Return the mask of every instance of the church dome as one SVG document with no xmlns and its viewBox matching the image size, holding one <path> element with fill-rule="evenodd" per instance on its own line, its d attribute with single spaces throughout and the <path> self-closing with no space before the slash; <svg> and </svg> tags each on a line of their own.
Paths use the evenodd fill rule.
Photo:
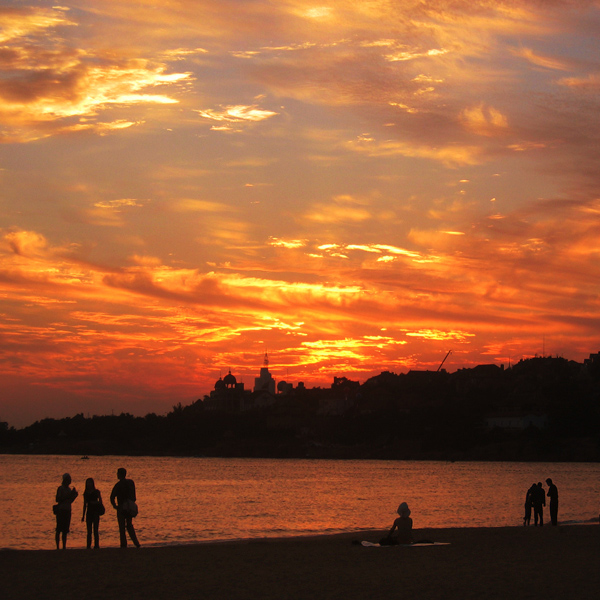
<svg viewBox="0 0 600 600">
<path fill-rule="evenodd" d="M 226 387 L 232 387 L 236 385 L 237 381 L 235 377 L 231 373 L 231 371 L 229 371 L 228 376 L 227 374 L 223 380 L 223 381 Z"/>
<path fill-rule="evenodd" d="M 216 390 L 220 390 L 224 388 L 225 386 L 225 382 L 221 378 L 215 383 L 214 388 Z"/>
</svg>

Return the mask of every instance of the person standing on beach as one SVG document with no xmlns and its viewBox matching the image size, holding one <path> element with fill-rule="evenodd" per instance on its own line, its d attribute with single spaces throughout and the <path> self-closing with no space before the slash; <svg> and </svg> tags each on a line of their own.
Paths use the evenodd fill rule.
<svg viewBox="0 0 600 600">
<path fill-rule="evenodd" d="M 551 522 L 554 527 L 558 524 L 557 516 L 558 514 L 558 491 L 556 486 L 553 482 L 551 478 L 547 478 L 546 482 L 549 487 L 547 495 L 550 499 L 549 507 L 550 513 Z"/>
<path fill-rule="evenodd" d="M 67 536 L 70 530 L 71 514 L 71 508 L 73 501 L 77 498 L 78 493 L 75 487 L 71 488 L 71 477 L 69 473 L 64 473 L 62 480 L 62 484 L 58 488 L 56 494 L 56 503 L 54 510 L 56 517 L 56 531 L 55 535 L 56 547 L 59 550 L 61 537 L 62 535 L 62 548 L 66 550 Z"/>
<path fill-rule="evenodd" d="M 534 525 L 537 526 L 539 521 L 540 526 L 543 526 L 543 508 L 545 505 L 545 493 L 541 482 L 538 482 L 533 498 L 534 520 Z"/>
<path fill-rule="evenodd" d="M 537 485 L 534 483 L 527 491 L 525 501 L 525 515 L 523 521 L 524 526 L 530 525 L 531 515 L 535 495 L 537 492 Z"/>
<path fill-rule="evenodd" d="M 134 481 L 125 477 L 127 473 L 125 468 L 119 468 L 117 472 L 117 476 L 119 480 L 114 486 L 109 500 L 116 511 L 120 537 L 120 548 L 126 548 L 127 544 L 126 529 L 131 540 L 138 549 L 140 546 L 132 521 L 132 515 L 128 508 L 129 502 L 136 503 L 136 493 Z"/>
<path fill-rule="evenodd" d="M 95 486 L 93 478 L 87 478 L 86 483 L 85 490 L 83 494 L 83 508 L 82 523 L 85 519 L 87 528 L 87 549 L 91 549 L 92 535 L 93 531 L 94 543 L 94 548 L 99 549 L 99 527 L 100 517 L 104 512 L 104 507 L 102 501 L 101 492 Z"/>
</svg>

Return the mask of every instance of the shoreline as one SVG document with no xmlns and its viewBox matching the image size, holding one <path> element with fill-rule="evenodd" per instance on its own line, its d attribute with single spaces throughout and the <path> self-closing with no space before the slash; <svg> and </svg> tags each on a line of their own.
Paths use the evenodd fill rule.
<svg viewBox="0 0 600 600">
<path fill-rule="evenodd" d="M 241 544 L 314 541 L 331 539 L 376 541 L 385 535 L 390 528 L 384 529 L 360 529 L 348 531 L 301 533 L 296 533 L 250 537 L 202 539 L 183 541 L 163 542 L 155 541 L 142 544 L 145 549 L 158 549 L 187 548 L 197 546 L 233 544 L 231 545 Z M 427 527 L 414 530 L 414 541 L 437 536 L 436 532 L 494 531 L 519 529 L 524 528 L 522 524 L 516 525 L 503 525 L 495 527 L 485 526 L 455 526 L 442 528 L 432 527 Z M 0 556 L 5 552 L 22 552 L 26 553 L 45 552 L 56 552 L 55 547 L 49 545 L 48 547 L 28 548 L 0 547 Z M 595 517 L 585 520 L 573 520 L 560 522 L 559 527 L 569 527 L 592 526 L 600 524 L 600 517 Z M 71 552 L 87 551 L 86 547 L 69 545 L 66 551 Z M 101 545 L 100 551 L 121 549 L 114 543 L 110 545 Z M 551 526 L 548 522 L 544 527 L 550 528 Z M 535 528 L 534 524 L 527 527 Z"/>
<path fill-rule="evenodd" d="M 357 539 L 369 541 L 376 541 L 385 535 L 388 529 L 360 529 L 349 531 L 323 532 L 271 535 L 251 537 L 202 539 L 170 542 L 150 542 L 143 545 L 145 549 L 166 549 L 182 547 L 186 548 L 196 546 L 235 544 L 268 543 L 300 541 L 313 541 L 331 539 Z M 491 532 L 501 530 L 510 530 L 524 528 L 522 524 L 516 525 L 503 525 L 495 527 L 485 526 L 455 526 L 443 528 L 429 527 L 414 530 L 414 536 L 415 542 L 426 537 L 422 532 L 427 532 L 427 536 L 435 536 L 436 532 L 453 532 L 486 530 Z M 593 517 L 586 520 L 572 520 L 560 522 L 559 527 L 569 527 L 592 526 L 600 524 L 600 517 Z M 5 552 L 55 552 L 55 547 L 37 548 L 22 548 L 0 547 L 0 556 Z M 87 551 L 85 547 L 79 546 L 67 546 L 67 552 Z M 119 549 L 117 544 L 106 546 L 101 546 L 101 551 Z M 544 527 L 550 528 L 551 526 L 548 522 Z M 534 524 L 527 527 L 535 528 Z"/>
<path fill-rule="evenodd" d="M 176 598 L 180 600 L 203 598 L 235 600 L 260 598 L 264 600 L 338 598 L 347 600 L 415 596 L 426 598 L 512 598 L 595 598 L 600 584 L 600 570 L 597 565 L 600 548 L 600 528 L 597 524 L 536 526 L 415 529 L 414 539 L 429 539 L 449 545 L 425 547 L 384 547 L 366 548 L 351 542 L 364 540 L 377 542 L 385 530 L 375 530 L 282 538 L 268 538 L 122 549 L 118 548 L 50 550 L 0 550 L 0 579 L 3 583 L 3 600 L 37 597 L 42 589 L 47 597 L 80 594 L 88 599 L 125 596 L 131 599 Z"/>
</svg>

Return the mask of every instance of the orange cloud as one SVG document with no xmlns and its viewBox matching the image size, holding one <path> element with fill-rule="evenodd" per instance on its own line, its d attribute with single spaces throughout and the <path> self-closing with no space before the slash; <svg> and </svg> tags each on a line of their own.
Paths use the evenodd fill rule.
<svg viewBox="0 0 600 600">
<path fill-rule="evenodd" d="M 0 115 L 5 123 L 10 123 L 11 127 L 3 132 L 4 142 L 30 141 L 58 133 L 94 130 L 101 134 L 129 127 L 134 123 L 123 119 L 103 122 L 96 118 L 99 112 L 115 106 L 133 106 L 141 104 L 173 104 L 179 101 L 165 94 L 148 93 L 152 88 L 173 86 L 190 79 L 190 73 L 168 73 L 166 66 L 139 58 L 118 59 L 109 52 L 96 53 L 87 49 L 75 48 L 59 37 L 46 35 L 48 30 L 67 25 L 74 26 L 75 22 L 67 19 L 61 9 L 44 10 L 30 9 L 6 11 L 2 17 L 5 23 L 3 60 L 0 58 Z M 66 119 L 88 118 L 88 122 L 66 123 Z"/>
<path fill-rule="evenodd" d="M 42 33 L 49 29 L 59 26 L 72 26 L 76 24 L 67 18 L 67 9 L 62 9 L 57 7 L 50 9 L 46 9 L 38 7 L 14 8 L 5 6 L 0 9 L 0 21 L 2 25 L 2 29 L 0 32 L 0 43 L 6 43 L 12 40 Z"/>
<path fill-rule="evenodd" d="M 247 122 L 255 122 L 264 120 L 278 114 L 273 111 L 263 110 L 254 105 L 250 106 L 236 105 L 238 106 L 229 106 L 223 107 L 219 110 L 210 109 L 206 110 L 201 110 L 195 111 L 202 117 L 209 120 L 230 122 L 234 123 Z"/>
<path fill-rule="evenodd" d="M 508 127 L 508 122 L 507 117 L 492 107 L 485 107 L 482 103 L 477 106 L 465 109 L 462 114 L 462 119 L 465 126 L 479 135 L 491 136 L 501 134 L 505 134 Z"/>
<path fill-rule="evenodd" d="M 190 402 L 210 390 L 224 365 L 252 379 L 267 345 L 276 377 L 323 386 L 342 373 L 363 380 L 385 369 L 436 368 L 452 346 L 450 369 L 535 353 L 543 335 L 551 352 L 582 360 L 598 340 L 599 223 L 596 90 L 598 73 L 588 54 L 596 39 L 593 3 L 482 0 L 313 3 L 303 0 L 281 2 L 90 0 L 76 9 L 1 8 L 0 56 L 0 172 L 3 226 L 0 242 L 0 376 L 15 407 L 25 393 L 28 407 L 44 401 L 36 416 L 59 404 L 67 414 L 89 409 L 168 410 L 174 401 Z"/>
<path fill-rule="evenodd" d="M 563 86 L 568 87 L 574 90 L 591 91 L 597 91 L 600 87 L 600 74 L 593 73 L 583 77 L 569 77 L 560 79 L 558 83 Z"/>
<path fill-rule="evenodd" d="M 569 70 L 572 65 L 569 61 L 562 59 L 558 57 L 539 55 L 529 48 L 521 48 L 513 50 L 514 54 L 527 60 L 533 64 L 542 67 L 553 70 Z"/>
</svg>

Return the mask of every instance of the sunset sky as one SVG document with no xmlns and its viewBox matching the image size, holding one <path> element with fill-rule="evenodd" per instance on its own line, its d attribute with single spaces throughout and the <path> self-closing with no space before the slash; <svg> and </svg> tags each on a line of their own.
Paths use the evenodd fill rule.
<svg viewBox="0 0 600 600">
<path fill-rule="evenodd" d="M 336 375 L 362 381 L 383 371 L 436 370 L 449 349 L 448 371 L 484 363 L 508 364 L 543 352 L 579 361 L 600 350 L 600 1 L 534 0 L 178 0 L 80 0 L 71 3 L 3 1 L 0 18 L 0 419 L 20 428 L 44 417 L 103 414 L 168 412 L 175 403 L 189 404 L 212 390 L 216 380 L 230 370 L 251 389 L 267 350 L 274 379 L 328 388 Z"/>
</svg>

